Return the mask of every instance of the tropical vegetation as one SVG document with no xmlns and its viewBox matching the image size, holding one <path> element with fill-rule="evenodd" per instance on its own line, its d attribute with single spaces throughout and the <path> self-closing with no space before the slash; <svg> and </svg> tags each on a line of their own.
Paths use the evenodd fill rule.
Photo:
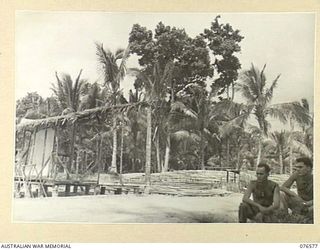
<svg viewBox="0 0 320 250">
<path fill-rule="evenodd" d="M 150 173 L 176 170 L 207 169 L 240 169 L 245 167 L 253 170 L 260 161 L 269 162 L 276 173 L 287 173 L 292 172 L 293 159 L 302 155 L 313 157 L 313 117 L 308 103 L 305 99 L 284 103 L 274 103 L 272 98 L 276 95 L 277 86 L 281 84 L 281 75 L 272 80 L 265 74 L 266 64 L 261 70 L 254 64 L 248 69 L 243 69 L 237 56 L 241 49 L 241 42 L 244 37 L 229 24 L 221 24 L 218 15 L 207 29 L 194 38 L 190 37 L 184 29 L 167 26 L 160 21 L 154 32 L 138 24 L 133 25 L 126 48 L 112 52 L 102 44 L 96 43 L 96 55 L 103 77 L 103 81 L 91 83 L 81 78 L 82 69 L 74 81 L 68 74 L 56 75 L 56 82 L 52 86 L 52 96 L 45 98 L 34 92 L 16 101 L 16 111 L 17 125 L 23 119 L 38 119 L 69 114 L 75 114 L 80 111 L 107 106 L 112 107 L 128 104 L 126 109 L 112 109 L 107 113 L 82 123 L 76 123 L 62 130 L 59 134 L 63 142 L 61 146 L 68 158 L 70 170 L 79 173 L 83 170 L 123 173 L 127 172 L 145 172 L 148 183 Z M 127 73 L 136 79 L 127 95 L 121 83 Z M 138 57 L 137 68 L 126 68 L 126 61 L 132 54 Z M 270 118 L 276 119 L 288 126 L 288 130 L 275 130 Z M 99 163 L 94 163 L 96 154 L 100 154 Z M 17 137 L 17 147 L 19 147 L 19 137 Z"/>
</svg>

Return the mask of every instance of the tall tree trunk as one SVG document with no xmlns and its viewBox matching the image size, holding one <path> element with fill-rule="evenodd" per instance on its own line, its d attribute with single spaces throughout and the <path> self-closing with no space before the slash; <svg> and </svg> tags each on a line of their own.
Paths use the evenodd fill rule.
<svg viewBox="0 0 320 250">
<path fill-rule="evenodd" d="M 97 136 L 96 147 L 96 159 L 95 168 L 97 168 L 98 173 L 98 177 L 97 184 L 99 184 L 101 171 L 102 163 L 101 164 L 102 148 L 102 137 L 99 133 Z"/>
<path fill-rule="evenodd" d="M 292 143 L 293 139 L 292 137 L 294 129 L 294 124 L 293 119 L 291 114 L 290 121 L 290 127 L 289 144 L 289 162 L 290 176 L 293 172 L 293 160 Z"/>
<path fill-rule="evenodd" d="M 120 151 L 120 171 L 119 169 L 120 177 L 120 182 L 122 185 L 123 181 L 122 179 L 123 165 L 123 157 L 124 143 L 124 139 L 123 128 L 121 128 L 121 136 Z"/>
<path fill-rule="evenodd" d="M 135 129 L 133 132 L 133 146 L 134 144 L 133 152 L 132 167 L 132 171 L 135 172 L 136 170 L 136 166 L 135 168 L 136 163 L 137 151 L 137 132 Z"/>
<path fill-rule="evenodd" d="M 75 142 L 76 130 L 76 123 L 74 122 L 73 124 L 72 122 L 70 134 L 71 135 L 70 142 L 70 149 L 69 162 L 68 166 L 69 164 L 69 171 L 70 173 L 73 168 L 74 156 L 74 151 L 75 147 L 74 147 Z M 70 177 L 68 173 L 67 174 L 67 179 L 71 178 Z"/>
<path fill-rule="evenodd" d="M 257 161 L 256 166 L 257 167 L 260 162 L 261 158 L 262 144 L 261 140 L 263 139 L 259 138 L 258 151 Z"/>
<path fill-rule="evenodd" d="M 279 148 L 279 158 L 280 172 L 282 174 L 284 174 L 284 170 L 286 169 L 284 169 L 283 158 L 283 153 L 281 148 Z"/>
<path fill-rule="evenodd" d="M 166 143 L 165 154 L 164 166 L 163 167 L 162 172 L 167 172 L 169 168 L 169 160 L 170 156 L 171 142 L 170 135 L 167 135 L 167 139 Z"/>
<path fill-rule="evenodd" d="M 113 120 L 113 145 L 112 154 L 112 158 L 111 169 L 110 167 L 109 172 L 113 173 L 117 173 L 117 128 L 116 130 L 117 122 L 116 117 L 114 117 Z"/>
<path fill-rule="evenodd" d="M 168 172 L 169 168 L 170 155 L 171 147 L 171 137 L 170 135 L 171 131 L 169 128 L 167 132 L 166 145 L 165 152 L 164 165 L 162 169 L 162 172 Z M 171 81 L 171 93 L 170 106 L 175 102 L 174 87 L 174 83 L 175 82 Z M 170 121 L 171 120 L 168 120 L 168 124 Z M 170 114 L 169 115 L 170 117 Z"/>
<path fill-rule="evenodd" d="M 240 170 L 241 166 L 240 165 L 240 157 L 241 159 L 240 150 L 240 145 L 238 146 L 237 159 L 237 165 L 236 166 L 237 170 Z"/>
<path fill-rule="evenodd" d="M 203 131 L 201 131 L 201 138 L 200 153 L 200 162 L 201 170 L 204 170 L 205 168 L 205 151 L 204 138 Z"/>
<path fill-rule="evenodd" d="M 234 82 L 232 82 L 231 84 L 232 94 L 231 99 L 233 102 L 234 98 L 235 90 Z"/>
<path fill-rule="evenodd" d="M 220 142 L 219 147 L 219 166 L 222 171 L 222 145 Z"/>
<path fill-rule="evenodd" d="M 292 147 L 290 144 L 289 149 L 289 161 L 290 175 L 293 173 L 293 158 Z"/>
<path fill-rule="evenodd" d="M 161 164 L 160 149 L 160 143 L 159 134 L 159 130 L 156 135 L 156 149 L 157 165 L 157 172 L 161 172 L 162 168 L 161 170 Z"/>
<path fill-rule="evenodd" d="M 227 99 L 229 100 L 230 97 L 229 92 L 229 85 L 227 85 L 227 92 L 226 90 L 227 94 Z"/>
<path fill-rule="evenodd" d="M 226 162 L 227 168 L 230 168 L 230 143 L 229 136 L 227 136 L 226 141 Z"/>
<path fill-rule="evenodd" d="M 152 142 L 151 138 L 152 127 L 151 106 L 148 106 L 147 109 L 147 129 L 146 148 L 146 163 L 145 167 L 146 185 L 149 186 L 150 186 L 151 182 L 151 146 Z"/>
</svg>

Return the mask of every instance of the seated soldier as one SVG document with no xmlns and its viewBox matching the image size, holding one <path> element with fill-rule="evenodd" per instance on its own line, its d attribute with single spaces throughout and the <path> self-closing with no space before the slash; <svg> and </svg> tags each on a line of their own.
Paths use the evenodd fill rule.
<svg viewBox="0 0 320 250">
<path fill-rule="evenodd" d="M 281 206 L 287 213 L 289 207 L 293 213 L 303 215 L 308 215 L 313 216 L 313 180 L 312 169 L 313 165 L 311 159 L 306 157 L 302 158 L 298 158 L 294 167 L 296 170 L 280 188 L 281 192 Z M 295 181 L 297 188 L 297 193 L 293 192 L 290 188 Z"/>
<path fill-rule="evenodd" d="M 278 184 L 268 179 L 270 168 L 266 163 L 260 163 L 257 168 L 256 172 L 257 180 L 251 181 L 247 189 L 244 194 L 242 202 L 239 208 L 239 223 L 246 223 L 248 218 L 255 221 L 259 223 L 264 222 L 273 222 L 273 217 L 275 210 L 279 208 L 280 204 L 280 189 Z M 252 193 L 253 199 L 250 198 Z"/>
</svg>

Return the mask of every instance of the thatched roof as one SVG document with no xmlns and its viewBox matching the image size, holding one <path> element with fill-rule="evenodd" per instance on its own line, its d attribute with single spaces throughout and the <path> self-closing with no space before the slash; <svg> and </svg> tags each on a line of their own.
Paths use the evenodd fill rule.
<svg viewBox="0 0 320 250">
<path fill-rule="evenodd" d="M 16 125 L 16 131 L 20 131 L 25 129 L 29 130 L 33 130 L 40 127 L 58 127 L 63 126 L 70 122 L 73 123 L 76 121 L 80 121 L 86 119 L 96 119 L 97 115 L 109 112 L 113 110 L 117 110 L 118 112 L 122 112 L 130 108 L 145 104 L 142 102 L 138 102 L 133 104 L 125 104 L 113 106 L 108 106 L 98 107 L 77 112 L 71 113 L 65 115 L 50 117 L 42 119 L 25 119 Z"/>
</svg>

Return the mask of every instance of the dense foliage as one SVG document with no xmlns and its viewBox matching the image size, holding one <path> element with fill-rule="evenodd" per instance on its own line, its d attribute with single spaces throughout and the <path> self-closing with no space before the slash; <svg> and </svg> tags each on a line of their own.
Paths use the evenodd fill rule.
<svg viewBox="0 0 320 250">
<path fill-rule="evenodd" d="M 154 32 L 138 24 L 134 24 L 129 35 L 129 44 L 126 49 L 119 49 L 113 53 L 97 43 L 97 58 L 104 76 L 103 82 L 91 83 L 81 79 L 81 71 L 74 81 L 68 74 L 56 75 L 57 82 L 53 85 L 51 97 L 44 98 L 35 92 L 27 95 L 16 102 L 16 110 L 17 124 L 23 119 L 37 119 L 66 114 L 107 105 L 144 103 L 124 110 L 114 110 L 103 115 L 98 114 L 92 119 L 65 127 L 59 128 L 58 139 L 60 145 L 58 154 L 67 158 L 71 172 L 100 171 L 135 172 L 156 172 L 185 169 L 226 168 L 245 168 L 254 169 L 257 163 L 262 160 L 271 163 L 275 172 L 282 173 L 292 171 L 292 160 L 301 155 L 312 157 L 313 152 L 312 115 L 305 99 L 290 103 L 274 104 L 272 100 L 277 86 L 281 81 L 280 75 L 269 84 L 263 68 L 261 71 L 253 65 L 250 69 L 239 72 L 241 65 L 237 55 L 241 50 L 240 44 L 244 37 L 229 24 L 220 24 L 218 16 L 202 33 L 192 39 L 185 30 L 159 23 Z M 127 100 L 121 91 L 121 82 L 126 74 L 134 75 L 136 79 Z M 281 122 L 290 124 L 291 131 L 272 131 L 269 117 L 278 118 Z M 139 69 L 126 69 L 125 64 L 128 57 L 133 54 L 138 56 Z M 233 102 L 236 94 L 242 95 L 242 103 Z M 17 148 L 21 147 L 21 136 L 17 136 Z M 250 116 L 256 120 L 257 125 L 249 124 Z"/>
</svg>

